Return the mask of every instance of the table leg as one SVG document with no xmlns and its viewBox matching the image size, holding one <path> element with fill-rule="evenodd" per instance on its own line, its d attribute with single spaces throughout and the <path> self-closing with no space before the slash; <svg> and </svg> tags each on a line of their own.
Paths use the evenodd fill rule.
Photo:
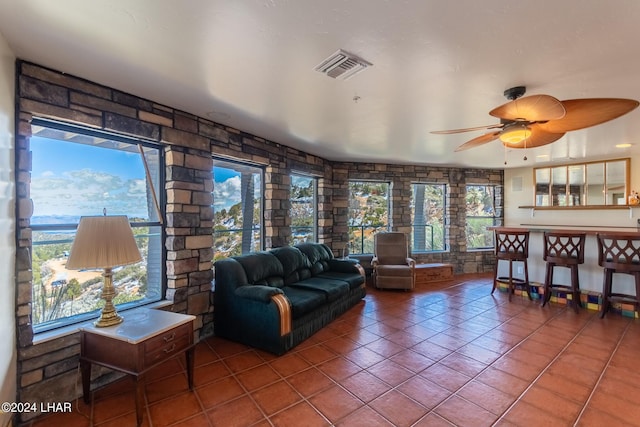
<svg viewBox="0 0 640 427">
<path fill-rule="evenodd" d="M 91 368 L 91 362 L 81 359 L 80 362 L 81 378 L 82 382 L 83 394 L 83 399 L 86 404 L 90 404 L 90 390 Z"/>
<path fill-rule="evenodd" d="M 143 375 L 135 375 L 136 391 L 135 400 L 136 412 L 136 416 L 137 426 L 140 426 L 142 424 L 144 407 L 144 393 L 145 383 Z"/>
<path fill-rule="evenodd" d="M 193 390 L 193 380 L 194 364 L 195 348 L 193 345 L 192 347 L 188 349 L 185 353 L 186 357 L 186 362 L 188 381 L 188 385 L 190 390 Z"/>
</svg>

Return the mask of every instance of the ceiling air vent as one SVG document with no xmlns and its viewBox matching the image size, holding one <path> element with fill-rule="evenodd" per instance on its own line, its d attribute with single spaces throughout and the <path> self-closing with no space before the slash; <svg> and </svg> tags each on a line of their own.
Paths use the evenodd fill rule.
<svg viewBox="0 0 640 427">
<path fill-rule="evenodd" d="M 372 66 L 372 64 L 358 57 L 343 50 L 338 50 L 314 69 L 317 71 L 323 73 L 332 78 L 337 79 L 346 80 L 370 66 Z"/>
</svg>

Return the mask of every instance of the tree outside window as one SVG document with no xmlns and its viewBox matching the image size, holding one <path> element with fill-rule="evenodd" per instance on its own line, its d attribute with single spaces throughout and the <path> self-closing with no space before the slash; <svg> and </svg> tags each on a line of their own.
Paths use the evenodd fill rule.
<svg viewBox="0 0 640 427">
<path fill-rule="evenodd" d="M 390 196 L 390 184 L 386 182 L 349 181 L 349 211 L 348 215 L 349 237 L 349 254 L 374 253 L 374 235 L 379 232 L 388 230 L 389 224 Z"/>
<path fill-rule="evenodd" d="M 501 194 L 500 191 L 501 187 L 494 185 L 466 185 L 466 240 L 468 249 L 488 249 L 494 247 L 494 232 L 486 228 L 492 226 L 499 225 L 501 221 L 502 205 L 499 203 Z"/>
<path fill-rule="evenodd" d="M 293 174 L 290 177 L 291 181 L 290 198 L 290 217 L 291 221 L 290 225 L 293 243 L 316 242 L 317 218 L 317 201 L 316 197 L 317 191 L 317 178 Z"/>
<path fill-rule="evenodd" d="M 231 256 L 235 256 L 250 252 L 262 250 L 262 228 L 263 172 L 262 168 L 247 164 L 218 159 L 214 158 L 213 175 L 214 182 L 213 191 L 213 200 L 214 222 L 213 230 L 214 246 L 214 261 Z"/>
<path fill-rule="evenodd" d="M 446 184 L 438 184 L 416 183 L 412 184 L 411 217 L 412 224 L 411 243 L 412 252 L 422 252 L 441 251 L 445 250 L 445 216 L 446 210 L 445 208 Z"/>
</svg>

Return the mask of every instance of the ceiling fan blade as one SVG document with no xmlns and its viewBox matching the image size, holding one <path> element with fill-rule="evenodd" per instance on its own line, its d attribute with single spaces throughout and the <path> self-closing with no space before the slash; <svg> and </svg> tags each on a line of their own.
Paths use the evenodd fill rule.
<svg viewBox="0 0 640 427">
<path fill-rule="evenodd" d="M 566 133 L 555 133 L 549 132 L 543 129 L 540 124 L 532 124 L 528 126 L 531 131 L 531 135 L 527 139 L 517 143 L 509 143 L 503 142 L 503 145 L 509 148 L 521 149 L 528 148 L 534 148 L 546 145 L 556 141 L 562 137 Z"/>
<path fill-rule="evenodd" d="M 498 118 L 515 121 L 544 121 L 560 119 L 565 116 L 565 109 L 560 101 L 553 97 L 546 95 L 533 95 L 516 99 L 494 109 L 490 111 L 490 115 Z"/>
<path fill-rule="evenodd" d="M 629 99 L 609 98 L 594 98 L 590 99 L 582 99 L 566 100 L 562 102 L 566 111 L 566 115 L 560 119 L 554 119 L 541 125 L 544 130 L 555 133 L 571 131 L 585 128 L 597 125 L 621 116 L 633 110 L 640 105 L 638 101 Z"/>
<path fill-rule="evenodd" d="M 487 143 L 497 139 L 501 132 L 491 132 L 493 133 L 488 133 L 472 139 L 461 145 L 454 150 L 457 152 L 462 151 L 476 147 Z"/>
<path fill-rule="evenodd" d="M 432 131 L 429 133 L 436 134 L 454 134 L 467 132 L 488 129 L 501 128 L 505 125 L 501 124 L 493 124 L 491 125 L 481 126 L 469 128 L 458 129 L 448 130 L 436 131 Z"/>
</svg>

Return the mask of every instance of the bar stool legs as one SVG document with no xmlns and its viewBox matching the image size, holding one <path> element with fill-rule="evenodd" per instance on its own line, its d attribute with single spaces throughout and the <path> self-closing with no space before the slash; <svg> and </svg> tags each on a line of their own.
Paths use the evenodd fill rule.
<svg viewBox="0 0 640 427">
<path fill-rule="evenodd" d="M 580 302 L 580 291 L 578 269 L 578 265 L 584 263 L 584 248 L 586 237 L 586 233 L 563 232 L 545 232 L 544 237 L 543 258 L 546 262 L 546 270 L 544 288 L 544 295 L 542 301 L 543 308 L 551 297 L 553 289 L 559 289 L 571 292 L 573 305 L 576 312 L 579 312 Z M 557 284 L 553 283 L 554 268 L 562 266 L 571 269 L 571 281 L 570 286 Z"/>
<path fill-rule="evenodd" d="M 542 308 L 550 301 L 552 294 L 552 290 L 554 287 L 559 288 L 569 288 L 561 285 L 553 285 L 553 277 L 554 267 L 559 266 L 554 263 L 548 262 L 546 266 L 546 270 L 544 288 L 544 295 L 542 301 Z M 574 264 L 567 267 L 571 269 L 571 286 L 570 288 L 572 296 L 572 302 L 575 312 L 578 313 L 580 305 L 580 291 L 578 271 L 578 265 Z"/>
<path fill-rule="evenodd" d="M 492 295 L 496 289 L 498 282 L 506 282 L 508 286 L 508 295 L 509 301 L 511 301 L 513 292 L 515 294 L 515 289 L 517 284 L 524 285 L 526 291 L 528 296 L 529 300 L 533 300 L 530 291 L 530 286 L 528 274 L 528 266 L 526 260 L 523 261 L 524 267 L 524 279 L 519 279 L 514 277 L 513 272 L 513 264 L 514 260 L 509 260 L 509 273 L 508 277 L 498 277 L 498 259 L 494 268 L 494 276 L 493 287 L 491 293 Z"/>
<path fill-rule="evenodd" d="M 600 314 L 600 318 L 603 318 L 610 307 L 610 300 L 613 299 L 633 303 L 635 310 L 640 310 L 640 287 L 640 272 L 636 272 L 632 273 L 635 279 L 635 287 L 636 297 L 625 294 L 617 293 L 612 292 L 612 282 L 614 269 L 605 268 L 604 273 L 602 300 L 602 305 Z"/>
<path fill-rule="evenodd" d="M 598 233 L 597 237 L 599 250 L 599 257 L 598 262 L 600 266 L 604 268 L 604 272 L 602 298 L 602 305 L 600 315 L 602 319 L 611 306 L 611 302 L 632 303 L 636 311 L 640 310 L 640 235 L 636 233 L 632 234 L 616 233 Z M 635 286 L 635 295 L 619 293 L 612 290 L 613 273 L 624 273 L 634 276 Z"/>
<path fill-rule="evenodd" d="M 516 284 L 520 284 L 524 286 L 530 300 L 532 300 L 529 281 L 527 260 L 528 256 L 528 246 L 529 232 L 520 230 L 508 229 L 495 229 L 495 247 L 496 263 L 494 269 L 494 276 L 493 287 L 491 293 L 495 291 L 498 282 L 508 283 L 508 292 L 509 302 L 512 298 L 512 295 L 515 291 Z M 515 278 L 513 272 L 513 261 L 523 262 L 524 268 L 524 279 Z M 508 277 L 498 277 L 498 265 L 501 260 L 509 262 L 509 273 Z"/>
</svg>

